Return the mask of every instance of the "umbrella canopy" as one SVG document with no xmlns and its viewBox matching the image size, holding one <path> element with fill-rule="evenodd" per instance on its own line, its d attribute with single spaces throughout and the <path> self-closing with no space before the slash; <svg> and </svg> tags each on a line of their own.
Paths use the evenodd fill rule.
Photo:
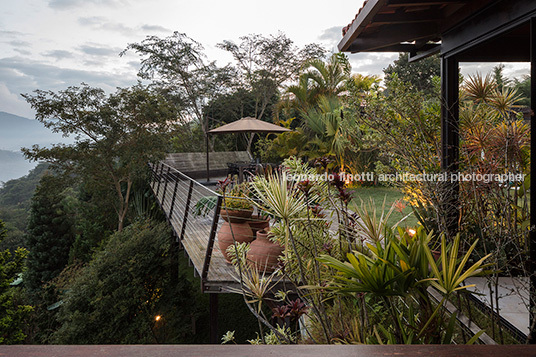
<svg viewBox="0 0 536 357">
<path fill-rule="evenodd" d="M 208 133 L 213 134 L 233 133 L 244 132 L 248 132 L 252 133 L 259 132 L 288 132 L 293 130 L 270 123 L 254 118 L 250 117 L 246 117 L 230 123 L 214 129 L 208 131 Z"/>
<path fill-rule="evenodd" d="M 264 132 L 279 133 L 293 131 L 290 129 L 286 128 L 251 117 L 246 117 L 230 123 L 229 123 L 217 128 L 208 131 L 208 134 L 240 133 L 250 133 L 248 142 L 247 151 L 251 159 L 253 159 L 251 149 L 254 133 Z M 207 171 L 207 181 L 208 183 L 210 174 L 209 169 L 209 159 L 208 138 L 207 134 L 206 141 L 206 149 Z"/>
</svg>

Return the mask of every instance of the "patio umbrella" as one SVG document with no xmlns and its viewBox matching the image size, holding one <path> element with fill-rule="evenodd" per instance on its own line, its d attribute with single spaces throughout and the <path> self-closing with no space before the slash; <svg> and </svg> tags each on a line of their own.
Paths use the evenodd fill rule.
<svg viewBox="0 0 536 357">
<path fill-rule="evenodd" d="M 286 128 L 251 117 L 245 117 L 238 120 L 208 131 L 209 134 L 241 133 L 251 133 L 248 143 L 247 151 L 252 159 L 251 149 L 254 133 L 264 132 L 279 133 L 293 131 L 290 129 Z M 209 179 L 209 162 L 208 139 L 207 135 L 206 158 L 207 156 L 207 182 Z"/>
<path fill-rule="evenodd" d="M 233 133 L 248 132 L 252 133 L 265 132 L 287 132 L 292 130 L 286 128 L 251 117 L 246 117 L 230 123 L 229 123 L 217 128 L 208 131 L 208 133 L 213 134 Z"/>
</svg>

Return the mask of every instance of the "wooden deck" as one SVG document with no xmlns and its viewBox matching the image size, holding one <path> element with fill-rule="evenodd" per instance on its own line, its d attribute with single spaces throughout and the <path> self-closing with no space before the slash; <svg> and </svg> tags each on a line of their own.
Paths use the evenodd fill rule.
<svg viewBox="0 0 536 357">
<path fill-rule="evenodd" d="M 528 345 L 511 345 L 507 346 L 465 345 L 274 345 L 255 346 L 249 345 L 82 345 L 15 345 L 11 346 L 0 346 L 0 356 L 25 357 L 48 357 L 57 356 L 68 357 L 72 356 L 81 357 L 98 356 L 125 357 L 172 356 L 227 356 L 231 357 L 240 356 L 302 356 L 306 357 L 317 356 L 365 356 L 369 357 L 392 356 L 433 356 L 437 357 L 458 356 L 515 356 L 519 357 L 534 356 L 534 346 Z"/>
<path fill-rule="evenodd" d="M 215 192 L 164 163 L 153 167 L 153 178 L 151 185 L 154 194 L 165 213 L 181 246 L 183 247 L 197 274 L 202 278 L 202 292 L 228 292 L 228 288 L 236 288 L 240 286 L 235 277 L 235 270 L 232 265 L 226 263 L 225 259 L 218 246 L 216 232 L 223 222 L 220 218 L 218 204 L 203 215 L 196 215 L 195 206 L 200 199 L 211 196 L 221 201 L 221 196 Z"/>
</svg>

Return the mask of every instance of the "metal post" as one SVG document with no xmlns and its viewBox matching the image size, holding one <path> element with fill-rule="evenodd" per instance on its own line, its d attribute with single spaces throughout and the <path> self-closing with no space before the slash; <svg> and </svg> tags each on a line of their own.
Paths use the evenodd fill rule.
<svg viewBox="0 0 536 357">
<path fill-rule="evenodd" d="M 178 284 L 179 279 L 179 245 L 176 238 L 176 231 L 172 230 L 170 246 L 170 283 L 172 286 Z"/>
<path fill-rule="evenodd" d="M 184 238 L 188 216 L 191 199 L 193 189 L 194 181 L 190 179 L 190 182 L 188 194 L 186 202 L 185 207 L 183 222 L 180 235 L 179 240 L 183 240 Z"/>
<path fill-rule="evenodd" d="M 148 163 L 148 166 L 150 170 L 150 174 L 149 181 L 150 186 L 152 189 L 154 188 L 155 178 L 154 164 L 150 163 Z"/>
<path fill-rule="evenodd" d="M 218 196 L 218 197 L 214 214 L 208 243 L 204 262 L 201 276 L 202 286 L 204 291 L 204 282 L 208 275 L 208 271 L 210 264 L 216 232 L 219 220 L 222 201 L 222 196 Z"/>
<path fill-rule="evenodd" d="M 164 187 L 163 191 L 161 204 L 162 208 L 166 214 L 167 216 L 167 214 L 165 211 L 164 203 L 165 203 L 167 189 L 169 173 L 170 172 L 170 168 L 168 165 L 167 170 L 167 172 L 164 177 L 165 182 L 164 183 Z"/>
<path fill-rule="evenodd" d="M 219 344 L 218 325 L 218 294 L 212 292 L 209 296 L 210 324 L 210 344 Z"/>
<path fill-rule="evenodd" d="M 172 198 L 170 206 L 170 211 L 168 217 L 168 219 L 171 223 L 172 218 L 172 214 L 173 214 L 176 197 L 177 190 L 178 186 L 178 178 L 176 174 L 175 175 L 175 184 L 174 186 Z"/>
<path fill-rule="evenodd" d="M 530 285 L 529 335 L 528 336 L 529 343 L 536 344 L 536 267 L 536 199 L 530 199 L 530 222 L 529 243 L 530 255 L 529 259 Z M 536 111 L 536 18 L 532 17 L 530 23 L 530 50 L 531 72 L 531 107 L 532 111 L 531 120 L 531 154 L 530 177 L 530 186 L 532 193 L 532 188 L 536 188 L 536 163 L 532 162 L 536 159 L 536 119 L 535 115 Z"/>
<path fill-rule="evenodd" d="M 157 166 L 156 175 L 156 176 L 158 180 L 158 184 L 156 192 L 156 199 L 159 200 L 159 194 L 161 182 L 161 177 L 164 165 L 162 164 L 164 163 L 160 163 L 159 166 L 159 168 Z M 159 170 L 160 168 L 160 173 L 158 173 L 158 168 Z"/>
<path fill-rule="evenodd" d="M 458 61 L 453 57 L 442 57 L 441 62 L 441 124 L 441 137 L 442 151 L 441 168 L 449 175 L 458 174 L 459 150 L 459 74 Z M 458 231 L 459 211 L 459 184 L 457 180 L 453 181 L 449 179 L 443 193 L 443 199 L 446 217 L 446 222 L 447 235 L 451 237 L 455 235 Z"/>
</svg>

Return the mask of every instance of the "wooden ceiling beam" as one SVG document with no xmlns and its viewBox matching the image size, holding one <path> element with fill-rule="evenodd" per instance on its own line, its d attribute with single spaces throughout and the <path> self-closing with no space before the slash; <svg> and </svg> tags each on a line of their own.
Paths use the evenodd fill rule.
<svg viewBox="0 0 536 357">
<path fill-rule="evenodd" d="M 363 34 L 354 40 L 347 50 L 353 52 L 366 51 L 370 51 L 374 50 L 379 51 L 383 48 L 399 44 L 403 42 L 419 41 L 420 40 L 425 41 L 432 40 L 438 37 L 437 27 L 437 23 L 416 23 L 418 24 L 404 25 L 386 25 L 379 27 L 377 31 L 368 35 Z"/>
<path fill-rule="evenodd" d="M 426 6 L 443 5 L 460 4 L 464 4 L 470 2 L 467 0 L 408 0 L 391 0 L 387 6 L 392 7 L 405 7 Z"/>
<path fill-rule="evenodd" d="M 444 18 L 441 12 L 437 10 L 428 10 L 422 11 L 408 13 L 404 12 L 398 12 L 391 14 L 379 14 L 375 16 L 374 20 L 374 24 L 405 24 L 409 23 L 430 22 L 435 22 L 443 20 Z"/>
</svg>

